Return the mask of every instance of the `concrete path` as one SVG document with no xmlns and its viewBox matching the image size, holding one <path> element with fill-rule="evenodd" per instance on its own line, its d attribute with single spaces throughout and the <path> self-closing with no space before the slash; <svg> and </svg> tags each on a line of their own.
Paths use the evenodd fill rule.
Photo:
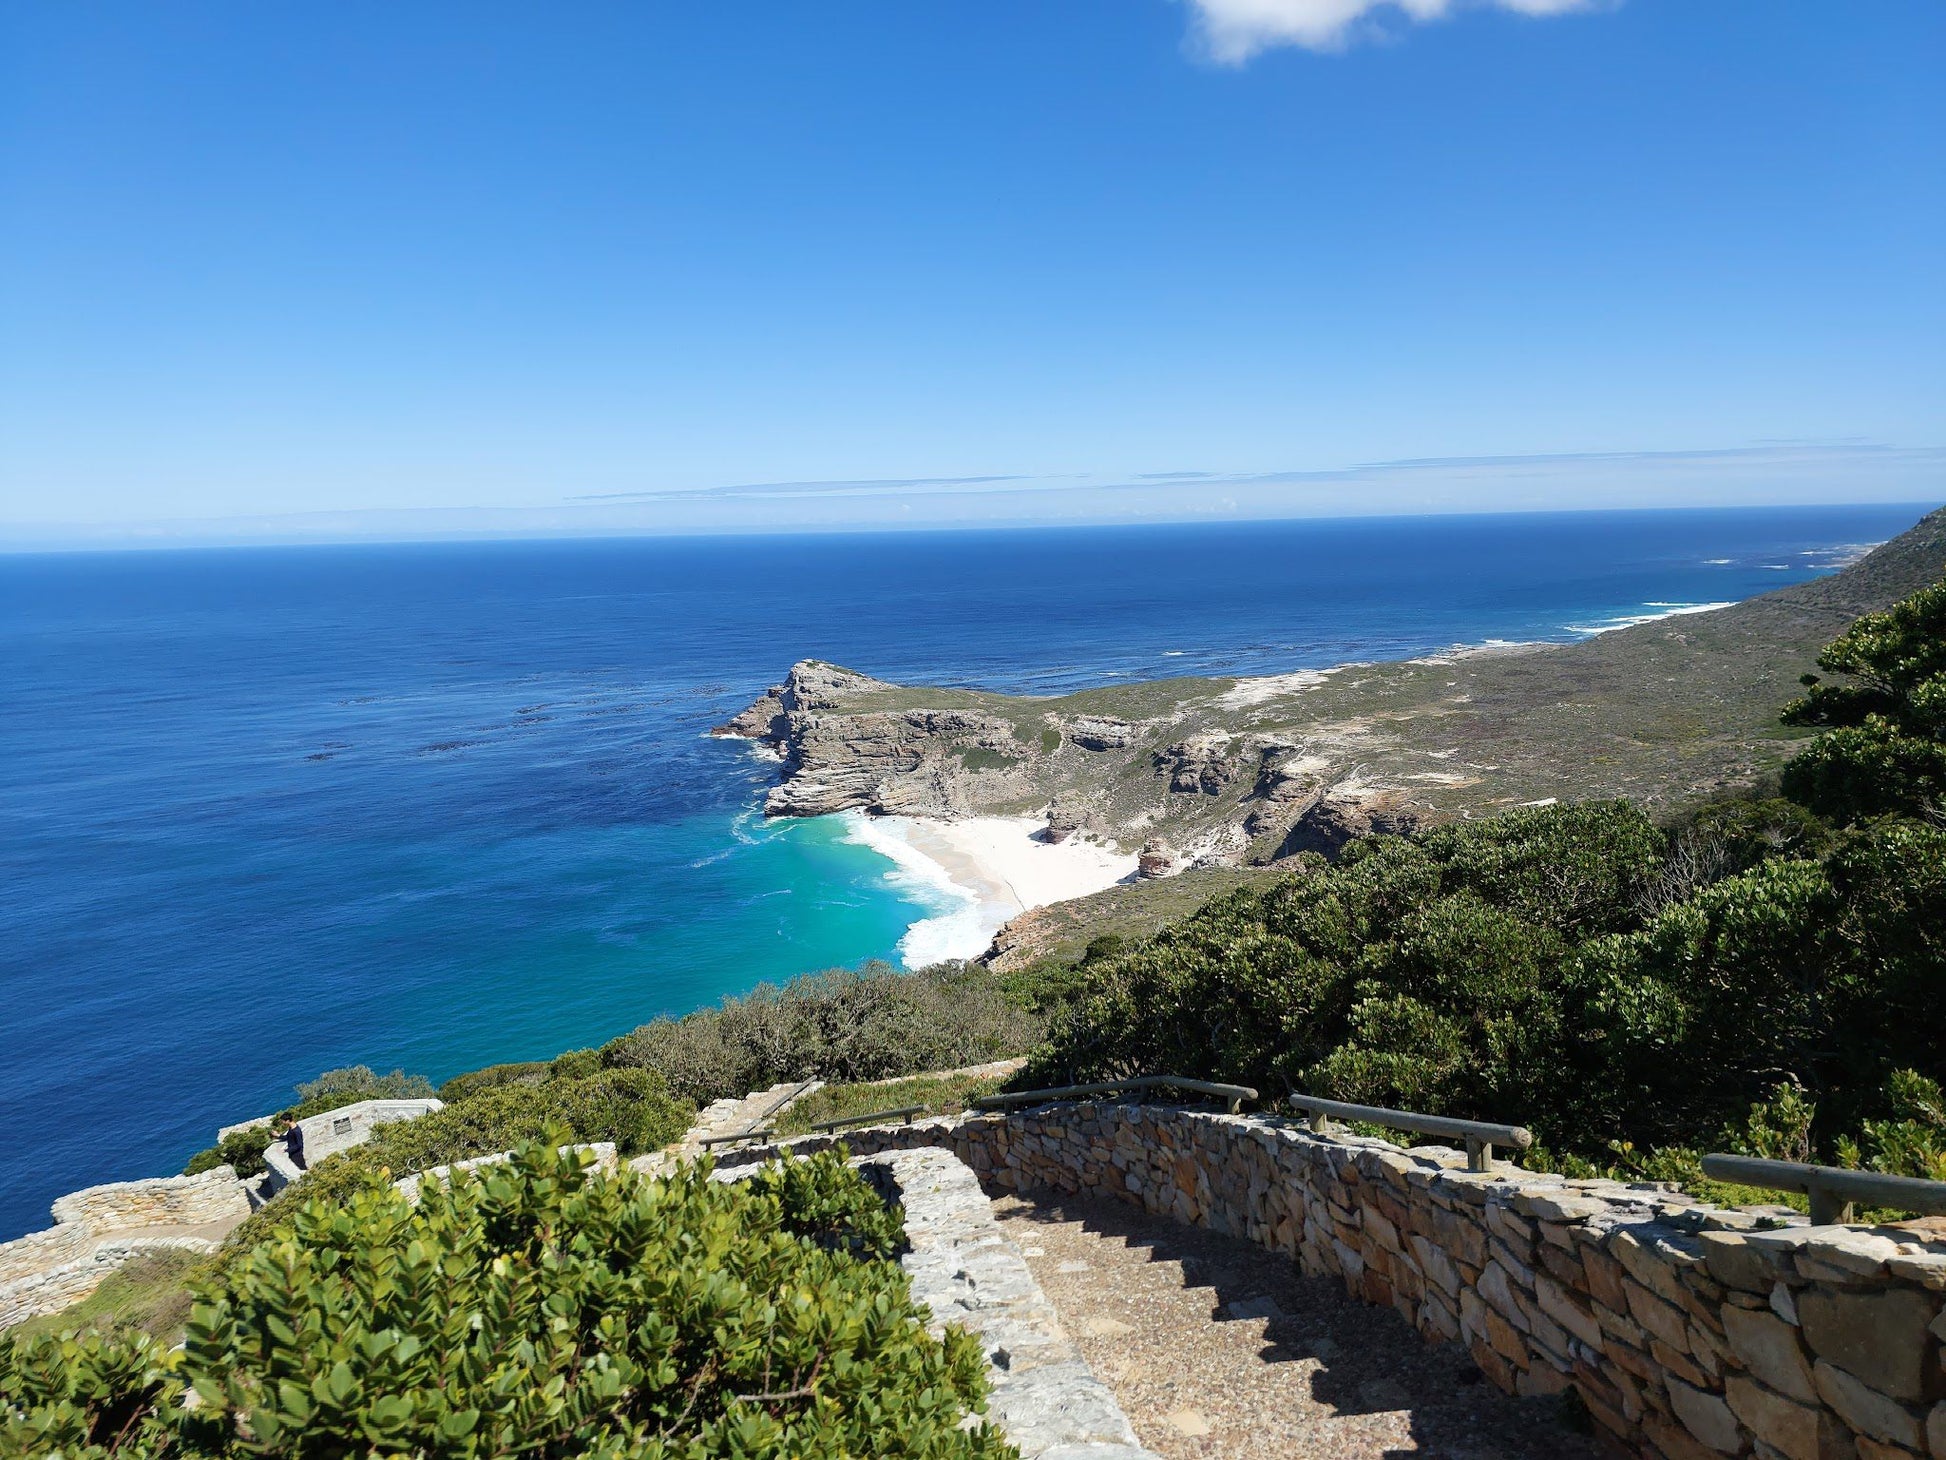
<svg viewBox="0 0 1946 1460">
<path fill-rule="evenodd" d="M 1006 1196 L 993 1204 L 1003 1231 L 1025 1254 L 1031 1269 L 1095 1373 L 1110 1386 L 1144 1444 L 1171 1460 L 1229 1457 L 1268 1460 L 1380 1460 L 1384 1457 L 1425 1456 L 1453 1460 L 1593 1460 L 1601 1454 L 1590 1437 L 1569 1427 L 1561 1400 L 1513 1400 L 1490 1386 L 1457 1344 L 1429 1345 L 1394 1311 L 1349 1299 L 1338 1281 L 1302 1278 L 1288 1260 L 1240 1240 L 1182 1226 L 1120 1203 L 1080 1199 L 1053 1206 Z"/>
</svg>

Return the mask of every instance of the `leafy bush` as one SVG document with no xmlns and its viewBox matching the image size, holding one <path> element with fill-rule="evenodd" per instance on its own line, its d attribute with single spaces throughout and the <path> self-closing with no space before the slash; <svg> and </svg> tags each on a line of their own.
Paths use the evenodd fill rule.
<svg viewBox="0 0 1946 1460">
<path fill-rule="evenodd" d="M 385 1075 L 377 1075 L 367 1066 L 361 1065 L 325 1071 L 312 1081 L 300 1083 L 296 1088 L 303 1117 L 364 1100 L 431 1098 L 435 1093 L 433 1085 L 423 1076 L 406 1074 L 398 1068 Z"/>
<path fill-rule="evenodd" d="M 1819 656 L 1819 667 L 1847 678 L 1831 685 L 1812 674 L 1803 678 L 1808 693 L 1785 710 L 1785 722 L 1824 729 L 1785 769 L 1786 793 L 1840 824 L 1889 813 L 1939 819 L 1946 814 L 1946 582 L 1914 595 L 1886 611 L 1861 618 Z"/>
<path fill-rule="evenodd" d="M 190 1158 L 183 1170 L 183 1175 L 194 1175 L 224 1164 L 230 1165 L 241 1179 L 259 1175 L 266 1170 L 264 1154 L 273 1137 L 271 1123 L 267 1122 L 225 1136 L 218 1145 L 198 1153 Z"/>
<path fill-rule="evenodd" d="M 778 1201 L 785 1231 L 825 1248 L 880 1259 L 891 1258 L 904 1247 L 903 1210 L 881 1198 L 836 1151 L 827 1151 L 810 1160 L 788 1160 L 769 1163 L 749 1179 L 751 1190 Z"/>
<path fill-rule="evenodd" d="M 458 1075 L 438 1086 L 438 1098 L 450 1104 L 506 1084 L 539 1084 L 549 1076 L 551 1069 L 550 1061 L 526 1061 L 498 1064 Z"/>
<path fill-rule="evenodd" d="M 984 1367 L 977 1344 L 957 1329 L 934 1341 L 897 1265 L 876 1258 L 889 1214 L 836 1154 L 744 1184 L 715 1183 L 693 1165 L 667 1179 L 591 1177 L 554 1149 L 567 1133 L 556 1129 L 500 1167 L 428 1191 L 416 1207 L 391 1189 L 361 1190 L 344 1203 L 306 1200 L 239 1264 L 200 1292 L 180 1355 L 142 1337 L 43 1338 L 0 1348 L 0 1454 L 144 1457 L 416 1455 L 423 1457 L 715 1457 L 999 1457 L 1013 1453 L 994 1429 L 960 1429 L 965 1412 L 983 1407 Z"/>
<path fill-rule="evenodd" d="M 1933 1180 L 1946 1180 L 1946 1102 L 1939 1083 L 1909 1069 L 1894 1072 L 1887 1086 L 1888 1118 L 1862 1122 L 1862 1141 L 1847 1142 L 1840 1155 L 1846 1164 L 1894 1174 Z"/>
<path fill-rule="evenodd" d="M 382 1165 L 397 1177 L 479 1155 L 505 1151 L 522 1141 L 534 1139 L 550 1126 L 562 1126 L 580 1143 L 613 1142 L 624 1156 L 657 1149 L 683 1134 L 692 1111 L 669 1097 L 663 1082 L 649 1071 L 607 1069 L 587 1078 L 550 1081 L 537 1086 L 504 1085 L 417 1118 L 378 1126 L 367 1143 L 320 1162 L 307 1183 L 339 1160 L 375 1170 Z"/>
<path fill-rule="evenodd" d="M 475 1157 L 505 1152 L 553 1127 L 565 1130 L 575 1143 L 613 1142 L 624 1156 L 655 1150 L 678 1138 L 688 1127 L 693 1108 L 670 1097 L 660 1077 L 643 1070 L 606 1070 L 588 1078 L 551 1081 L 538 1085 L 505 1084 L 416 1118 L 378 1125 L 367 1142 L 319 1161 L 302 1180 L 242 1224 L 226 1251 L 231 1262 L 244 1245 L 261 1240 L 291 1204 L 323 1198 L 343 1201 L 361 1189 L 384 1186 L 405 1176 Z"/>
<path fill-rule="evenodd" d="M 663 1075 L 674 1094 L 700 1103 L 749 1092 L 788 1079 L 820 1078 L 851 1083 L 982 1062 L 1025 1052 L 1040 1039 L 1041 1021 L 1013 1000 L 985 969 L 956 963 L 903 975 L 880 963 L 856 972 L 836 971 L 795 979 L 781 988 L 764 984 L 748 995 L 677 1020 L 660 1019 L 602 1047 L 601 1060 L 610 1067 L 651 1069 Z"/>
<path fill-rule="evenodd" d="M 1619 1137 L 1643 1149 L 1706 1142 L 1793 1080 L 1819 1112 L 1808 1149 L 1832 1154 L 1838 1136 L 1892 1116 L 1888 1082 L 1901 1069 L 1938 1081 L 1946 1071 L 1946 830 L 1911 822 L 1887 822 L 1849 833 L 1821 861 L 1775 856 L 1644 917 L 1636 891 L 1659 870 L 1639 812 L 1613 805 L 1524 813 L 1513 836 L 1489 823 L 1374 844 L 1346 863 L 1261 893 L 1239 893 L 1115 956 L 1087 965 L 1085 990 L 1054 1022 L 1050 1044 L 1023 1079 L 1048 1083 L 1168 1071 L 1531 1126 L 1554 1154 L 1607 1163 Z M 1506 848 L 1525 845 L 1536 854 L 1517 862 Z"/>
<path fill-rule="evenodd" d="M 548 1065 L 548 1077 L 552 1079 L 564 1079 L 583 1078 L 597 1073 L 603 1067 L 599 1051 L 592 1049 L 579 1049 L 566 1052 L 554 1058 Z"/>
</svg>

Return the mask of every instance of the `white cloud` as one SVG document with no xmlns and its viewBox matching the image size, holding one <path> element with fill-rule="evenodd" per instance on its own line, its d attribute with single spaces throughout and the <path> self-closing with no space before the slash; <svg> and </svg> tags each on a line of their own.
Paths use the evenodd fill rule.
<svg viewBox="0 0 1946 1460">
<path fill-rule="evenodd" d="M 1199 38 L 1213 60 L 1238 65 L 1262 50 L 1279 45 L 1295 45 L 1321 51 L 1338 50 L 1364 36 L 1379 33 L 1386 18 L 1401 17 L 1414 24 L 1439 20 L 1468 4 L 1496 8 L 1538 18 L 1594 9 L 1601 0 L 1188 0 L 1196 12 Z"/>
</svg>

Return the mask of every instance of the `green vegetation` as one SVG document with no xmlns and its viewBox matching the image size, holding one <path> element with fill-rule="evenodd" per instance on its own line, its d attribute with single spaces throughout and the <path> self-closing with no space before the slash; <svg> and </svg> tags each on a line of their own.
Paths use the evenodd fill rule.
<svg viewBox="0 0 1946 1460">
<path fill-rule="evenodd" d="M 816 1123 L 915 1105 L 923 1106 L 926 1115 L 957 1113 L 965 1109 L 973 1099 L 1000 1089 L 1006 1077 L 993 1075 L 946 1074 L 918 1076 L 890 1082 L 827 1085 L 789 1107 L 775 1122 L 775 1128 L 782 1137 L 808 1133 Z"/>
<path fill-rule="evenodd" d="M 1839 684 L 1826 684 L 1816 675 L 1803 676 L 1808 693 L 1785 712 L 1787 724 L 1821 727 L 1824 732 L 1786 768 L 1785 785 L 1790 795 L 1840 823 L 1889 813 L 1946 822 L 1946 583 L 1941 583 L 1879 613 L 1865 616 L 1819 656 L 1819 668 L 1848 677 Z"/>
<path fill-rule="evenodd" d="M 1553 1158 L 1574 1169 L 1616 1165 L 1637 1175 L 1692 1170 L 1698 1144 L 1935 1175 L 1946 1138 L 1938 1085 L 1946 1074 L 1946 831 L 1938 812 L 1946 726 L 1946 589 L 1934 589 L 1854 627 L 1820 662 L 1860 683 L 1812 690 L 1789 714 L 1825 727 L 1785 776 L 1794 800 L 1720 802 L 1662 827 L 1624 801 L 1528 809 L 1410 837 L 1355 842 L 1337 862 L 1265 890 L 1236 892 L 1144 942 L 1083 961 L 1027 1081 L 1046 1083 L 1168 1071 L 1532 1126 Z"/>
<path fill-rule="evenodd" d="M 285 1214 L 243 1260 L 199 1289 L 180 1354 L 145 1335 L 78 1333 L 0 1345 L 0 1456 L 154 1457 L 410 1455 L 576 1457 L 999 1457 L 1013 1453 L 993 1429 L 958 1427 L 984 1400 L 984 1369 L 977 1343 L 955 1329 L 935 1342 L 888 1252 L 900 1221 L 835 1154 L 726 1186 L 694 1166 L 664 1180 L 591 1176 L 555 1149 L 569 1134 L 558 1128 L 519 1148 L 510 1164 L 427 1191 L 416 1207 L 390 1188 L 363 1189 L 343 1201 L 310 1199 Z"/>
<path fill-rule="evenodd" d="M 603 1068 L 598 1050 L 582 1049 L 566 1052 L 550 1060 L 499 1064 L 459 1075 L 439 1087 L 439 1098 L 449 1103 L 465 1099 L 491 1088 L 509 1084 L 538 1085 L 552 1078 L 588 1076 Z"/>
<path fill-rule="evenodd" d="M 489 1087 L 421 1117 L 377 1126 L 367 1142 L 319 1161 L 302 1180 L 242 1224 L 226 1251 L 227 1261 L 284 1220 L 283 1209 L 290 1204 L 324 1199 L 343 1202 L 366 1188 L 382 1188 L 405 1176 L 478 1156 L 501 1153 L 552 1130 L 564 1131 L 575 1143 L 613 1142 L 624 1157 L 658 1149 L 682 1135 L 694 1110 L 669 1096 L 664 1082 L 650 1071 L 612 1068 L 583 1076 L 562 1075 L 535 1084 L 511 1083 Z"/>
<path fill-rule="evenodd" d="M 983 747 L 975 746 L 962 749 L 959 753 L 961 764 L 970 771 L 1011 769 L 1019 763 L 1016 759 L 1001 752 Z"/>
<path fill-rule="evenodd" d="M 835 1082 L 860 1082 L 984 1062 L 1028 1052 L 1041 1038 L 1041 1021 L 977 965 L 947 964 L 904 976 L 882 963 L 856 971 L 835 971 L 798 978 L 781 987 L 762 985 L 747 996 L 727 999 L 715 1009 L 647 1024 L 601 1048 L 600 1059 L 609 1067 L 651 1069 L 663 1077 L 674 1094 L 697 1103 L 744 1094 L 785 1080 L 815 1078 Z"/>
<path fill-rule="evenodd" d="M 192 1175 L 229 1163 L 241 1178 L 259 1175 L 266 1169 L 263 1154 L 273 1138 L 273 1132 L 292 1122 L 369 1099 L 407 1099 L 432 1097 L 435 1088 L 424 1077 L 397 1070 L 381 1076 L 363 1065 L 326 1071 L 311 1081 L 297 1085 L 298 1104 L 275 1114 L 262 1124 L 229 1135 L 217 1145 L 194 1154 L 185 1165 L 183 1174 Z"/>
</svg>

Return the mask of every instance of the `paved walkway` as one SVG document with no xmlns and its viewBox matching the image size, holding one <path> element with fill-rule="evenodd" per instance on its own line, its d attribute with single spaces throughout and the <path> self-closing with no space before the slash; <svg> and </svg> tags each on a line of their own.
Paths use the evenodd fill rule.
<svg viewBox="0 0 1946 1460">
<path fill-rule="evenodd" d="M 821 1088 L 823 1081 L 785 1081 L 761 1091 L 752 1092 L 741 1098 L 728 1098 L 716 1101 L 704 1108 L 674 1149 L 676 1155 L 685 1159 L 702 1154 L 704 1139 L 737 1134 L 759 1118 L 774 1118 L 790 1105 Z"/>
<path fill-rule="evenodd" d="M 219 1244 L 246 1218 L 243 1214 L 200 1224 L 167 1224 L 102 1230 L 98 1235 L 101 1244 L 111 1246 L 124 1241 L 193 1240 Z"/>
<path fill-rule="evenodd" d="M 1144 1444 L 1171 1460 L 1229 1457 L 1269 1460 L 1377 1460 L 1420 1455 L 1448 1460 L 1593 1460 L 1601 1454 L 1591 1439 L 1567 1427 L 1559 1400 L 1514 1400 L 1492 1388 L 1457 1344 L 1427 1345 L 1395 1311 L 1348 1299 L 1339 1281 L 1303 1278 L 1285 1259 L 1248 1243 L 1181 1226 L 1117 1202 L 1079 1199 L 1054 1206 L 1006 1196 L 993 1204 L 1004 1232 L 1026 1254 L 1029 1266 L 1097 1375 L 1112 1388 Z"/>
</svg>

